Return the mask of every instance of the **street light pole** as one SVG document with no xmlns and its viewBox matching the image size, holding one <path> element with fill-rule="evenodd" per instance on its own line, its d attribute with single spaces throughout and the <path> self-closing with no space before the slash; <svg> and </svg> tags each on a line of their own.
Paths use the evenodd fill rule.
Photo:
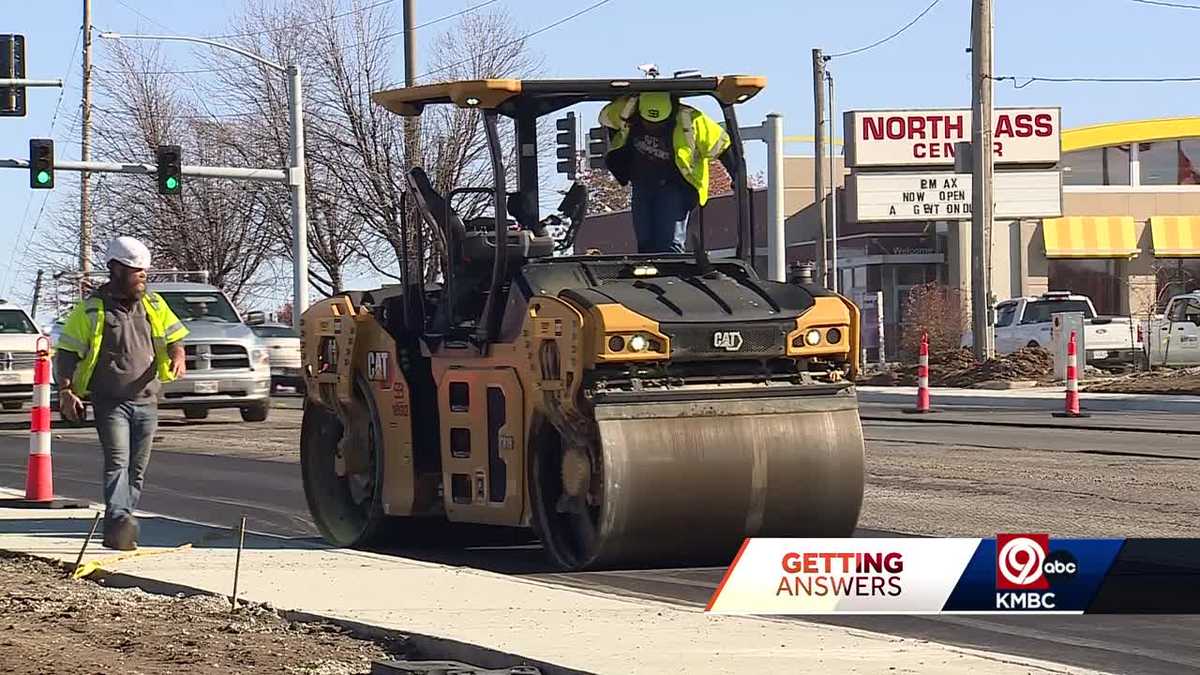
<svg viewBox="0 0 1200 675">
<path fill-rule="evenodd" d="M 302 102 L 302 78 L 299 66 L 294 64 L 285 67 L 243 49 L 219 42 L 195 37 L 167 35 L 129 35 L 103 31 L 99 37 L 113 40 L 130 39 L 189 42 L 202 44 L 236 53 L 287 76 L 289 116 L 289 165 L 286 172 L 291 195 L 291 219 L 294 243 L 294 271 L 293 324 L 298 330 L 301 316 L 308 306 L 308 266 L 306 180 Z"/>
</svg>

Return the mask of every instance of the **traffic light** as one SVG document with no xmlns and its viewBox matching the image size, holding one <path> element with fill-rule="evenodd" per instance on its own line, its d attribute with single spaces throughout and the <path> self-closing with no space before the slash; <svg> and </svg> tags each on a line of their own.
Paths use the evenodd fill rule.
<svg viewBox="0 0 1200 675">
<path fill-rule="evenodd" d="M 156 152 L 156 171 L 158 190 L 160 194 L 172 195 L 181 193 L 182 176 L 181 169 L 181 150 L 179 145 L 159 145 Z"/>
<path fill-rule="evenodd" d="M 23 35 L 11 34 L 2 34 L 0 38 L 0 79 L 24 79 L 26 75 L 25 54 L 25 39 Z M 0 87 L 0 117 L 24 117 L 26 113 L 26 87 Z"/>
<path fill-rule="evenodd" d="M 578 122 L 574 112 L 568 112 L 565 117 L 556 120 L 557 134 L 557 169 L 559 173 L 564 173 L 571 180 L 575 180 L 577 173 L 577 142 Z"/>
<path fill-rule="evenodd" d="M 34 189 L 52 189 L 54 185 L 54 145 L 52 139 L 29 139 L 29 165 L 30 187 Z"/>
<path fill-rule="evenodd" d="M 605 168 L 605 162 L 604 157 L 607 151 L 608 143 L 606 130 L 600 126 L 589 129 L 588 158 L 589 167 L 593 169 L 601 169 Z"/>
</svg>

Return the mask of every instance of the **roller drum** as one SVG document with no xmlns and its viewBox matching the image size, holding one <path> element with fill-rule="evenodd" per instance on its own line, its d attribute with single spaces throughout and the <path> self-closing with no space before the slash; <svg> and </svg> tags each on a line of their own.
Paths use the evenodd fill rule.
<svg viewBox="0 0 1200 675">
<path fill-rule="evenodd" d="M 848 537 L 855 529 L 862 501 L 864 477 L 864 441 L 853 388 L 836 386 L 817 394 L 807 391 L 768 395 L 686 399 L 686 392 L 673 401 L 651 396 L 645 401 L 600 402 L 594 410 L 600 437 L 602 504 L 597 510 L 592 551 L 581 556 L 580 567 L 643 564 L 727 564 L 744 537 Z"/>
</svg>

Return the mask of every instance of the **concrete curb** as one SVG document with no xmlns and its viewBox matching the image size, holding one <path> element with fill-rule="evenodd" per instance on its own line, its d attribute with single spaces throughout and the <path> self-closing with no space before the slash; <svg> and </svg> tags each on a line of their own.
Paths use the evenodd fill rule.
<svg viewBox="0 0 1200 675">
<path fill-rule="evenodd" d="M 367 639 L 387 639 L 403 641 L 412 649 L 408 658 L 415 660 L 447 660 L 464 662 L 480 668 L 499 669 L 523 665 L 536 667 L 545 675 L 596 675 L 588 671 L 573 669 L 470 643 L 430 635 L 394 630 L 338 616 L 269 606 L 286 620 L 301 622 L 324 622 L 342 627 L 356 637 Z M 229 596 L 204 589 L 148 577 L 98 568 L 84 579 L 112 588 L 137 588 L 147 593 L 164 596 L 197 595 L 222 598 L 228 601 Z M 74 565 L 54 557 L 0 548 L 10 554 L 23 555 L 50 563 L 70 573 Z M 239 600 L 246 604 L 259 604 L 254 601 Z"/>
<path fill-rule="evenodd" d="M 1064 394 L 1062 389 L 1022 390 L 982 390 L 932 387 L 930 391 L 932 404 L 997 407 L 1040 411 L 1061 409 Z M 1200 396 L 1098 393 L 1081 392 L 1081 398 L 1090 409 L 1103 411 L 1200 413 Z M 871 403 L 911 405 L 916 395 L 916 387 L 870 387 L 856 387 L 860 403 Z"/>
</svg>

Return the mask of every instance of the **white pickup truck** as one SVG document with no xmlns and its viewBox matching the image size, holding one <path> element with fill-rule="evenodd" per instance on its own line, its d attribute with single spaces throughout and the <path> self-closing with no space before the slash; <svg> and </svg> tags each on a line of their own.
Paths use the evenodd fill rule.
<svg viewBox="0 0 1200 675">
<path fill-rule="evenodd" d="M 1143 352 L 1142 328 L 1127 317 L 1098 316 L 1089 297 L 1067 291 L 1051 291 L 1038 296 L 1015 298 L 999 302 L 995 308 L 994 340 L 996 352 L 1002 354 L 1011 353 L 1028 346 L 1039 346 L 1046 349 L 1051 347 L 1052 314 L 1066 312 L 1082 312 L 1084 322 L 1085 363 L 1104 368 L 1133 365 L 1139 361 Z"/>
<path fill-rule="evenodd" d="M 1200 291 L 1174 296 L 1169 303 L 1164 314 L 1150 319 L 1147 323 L 1146 331 L 1149 349 L 1148 354 L 1151 366 L 1176 366 L 1181 367 L 1200 366 Z"/>
</svg>

